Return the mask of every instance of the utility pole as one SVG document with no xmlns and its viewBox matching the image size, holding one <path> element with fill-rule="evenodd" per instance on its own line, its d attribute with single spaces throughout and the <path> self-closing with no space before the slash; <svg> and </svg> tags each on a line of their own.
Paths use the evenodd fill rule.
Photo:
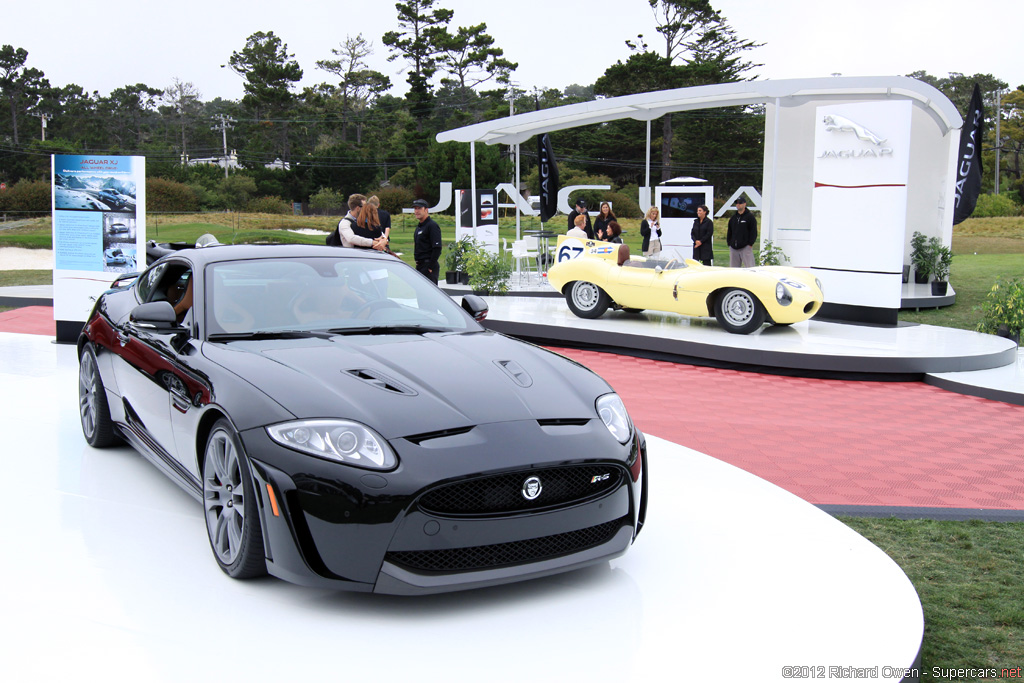
<svg viewBox="0 0 1024 683">
<path fill-rule="evenodd" d="M 41 140 L 45 142 L 45 136 L 47 125 L 47 121 L 52 119 L 53 117 L 45 113 L 40 112 L 36 112 L 31 115 L 41 119 Z"/>
<path fill-rule="evenodd" d="M 226 138 L 226 131 L 231 128 L 236 121 L 232 118 L 223 114 L 221 114 L 214 118 L 219 120 L 219 124 L 211 127 L 211 130 L 219 130 L 222 132 L 223 144 L 223 164 L 226 179 L 228 176 L 228 158 Z"/>
<path fill-rule="evenodd" d="M 1000 173 L 1000 152 L 1002 143 L 1000 135 L 1001 105 L 1001 92 L 998 88 L 996 91 L 996 99 L 995 116 L 996 120 L 995 137 L 995 171 L 994 194 L 999 195 Z"/>
</svg>

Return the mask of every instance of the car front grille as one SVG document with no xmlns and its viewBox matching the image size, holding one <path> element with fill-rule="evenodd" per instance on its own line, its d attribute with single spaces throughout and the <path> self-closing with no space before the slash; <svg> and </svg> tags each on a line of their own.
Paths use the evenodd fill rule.
<svg viewBox="0 0 1024 683">
<path fill-rule="evenodd" d="M 412 571 L 446 573 L 486 569 L 523 564 L 557 557 L 585 550 L 608 542 L 623 525 L 624 521 L 620 519 L 592 527 L 550 536 L 492 545 L 435 550 L 389 552 L 386 556 L 387 561 Z"/>
<path fill-rule="evenodd" d="M 426 493 L 419 499 L 419 508 L 425 512 L 441 515 L 456 516 L 505 514 L 574 504 L 593 499 L 618 488 L 623 475 L 621 468 L 613 465 L 575 465 L 561 467 L 532 470 L 475 478 L 441 486 Z M 525 482 L 533 476 L 540 480 L 540 494 L 530 501 L 523 493 Z"/>
</svg>

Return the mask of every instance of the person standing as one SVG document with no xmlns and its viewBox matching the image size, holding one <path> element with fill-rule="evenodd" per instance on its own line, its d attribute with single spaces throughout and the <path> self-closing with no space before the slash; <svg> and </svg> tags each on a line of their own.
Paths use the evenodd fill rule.
<svg viewBox="0 0 1024 683">
<path fill-rule="evenodd" d="M 442 237 L 440 228 L 434 220 L 429 217 L 428 203 L 422 199 L 417 199 L 413 203 L 415 217 L 419 222 L 414 234 L 414 258 L 417 270 L 437 285 L 439 274 L 439 260 L 442 250 Z"/>
<path fill-rule="evenodd" d="M 371 230 L 359 227 L 357 224 L 360 212 L 366 200 L 366 196 L 359 194 L 352 194 L 348 200 L 349 213 L 339 221 L 338 228 L 342 247 L 383 250 L 386 245 L 385 241 Z"/>
<path fill-rule="evenodd" d="M 660 213 L 657 207 L 652 206 L 648 210 L 640 225 L 640 231 L 642 238 L 641 250 L 644 257 L 655 257 L 659 255 L 662 249 L 660 237 L 661 239 L 662 232 L 659 220 Z"/>
<path fill-rule="evenodd" d="M 694 221 L 691 231 L 691 238 L 693 242 L 693 258 L 707 266 L 711 266 L 713 255 L 712 245 L 714 230 L 714 223 L 709 217 L 709 208 L 705 205 L 700 205 L 697 209 L 697 217 Z"/>
<path fill-rule="evenodd" d="M 727 232 L 727 241 L 730 251 L 730 267 L 754 267 L 754 259 L 752 247 L 757 239 L 757 222 L 751 212 L 747 211 L 745 198 L 741 197 L 735 201 L 736 213 L 730 219 Z"/>
<path fill-rule="evenodd" d="M 575 209 L 568 215 L 568 224 L 567 229 L 572 229 L 575 225 L 575 217 L 582 214 L 585 218 L 585 224 L 584 228 L 588 239 L 594 239 L 594 233 L 589 215 L 586 210 L 586 201 L 581 198 L 577 200 Z"/>
<path fill-rule="evenodd" d="M 617 219 L 612 211 L 609 202 L 602 202 L 600 206 L 600 210 L 599 214 L 594 221 L 594 235 L 597 240 L 608 241 L 608 230 L 607 226 L 613 221 L 617 221 Z"/>
</svg>

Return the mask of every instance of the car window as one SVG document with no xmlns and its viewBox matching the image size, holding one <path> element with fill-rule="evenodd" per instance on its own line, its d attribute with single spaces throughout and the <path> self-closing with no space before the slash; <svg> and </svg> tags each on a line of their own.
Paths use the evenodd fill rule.
<svg viewBox="0 0 1024 683">
<path fill-rule="evenodd" d="M 249 260 L 210 264 L 205 273 L 205 285 L 207 328 L 210 333 L 240 333 L 256 331 L 341 329 L 383 325 L 417 325 L 456 331 L 480 328 L 450 298 L 408 266 L 396 260 L 378 260 L 338 257 L 316 257 Z"/>
</svg>

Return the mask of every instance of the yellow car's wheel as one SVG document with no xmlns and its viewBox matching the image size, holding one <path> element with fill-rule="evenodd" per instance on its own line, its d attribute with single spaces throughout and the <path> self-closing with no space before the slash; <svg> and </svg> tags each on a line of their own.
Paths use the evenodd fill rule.
<svg viewBox="0 0 1024 683">
<path fill-rule="evenodd" d="M 742 289 L 731 288 L 725 290 L 717 297 L 715 305 L 715 315 L 720 325 L 730 333 L 739 334 L 748 334 L 757 329 L 763 324 L 766 318 L 766 311 L 758 299 L 749 292 Z"/>
<path fill-rule="evenodd" d="M 584 281 L 576 281 L 569 284 L 565 291 L 567 305 L 574 314 L 582 318 L 596 318 L 602 316 L 611 304 L 610 298 L 605 291 L 595 284 Z"/>
</svg>

